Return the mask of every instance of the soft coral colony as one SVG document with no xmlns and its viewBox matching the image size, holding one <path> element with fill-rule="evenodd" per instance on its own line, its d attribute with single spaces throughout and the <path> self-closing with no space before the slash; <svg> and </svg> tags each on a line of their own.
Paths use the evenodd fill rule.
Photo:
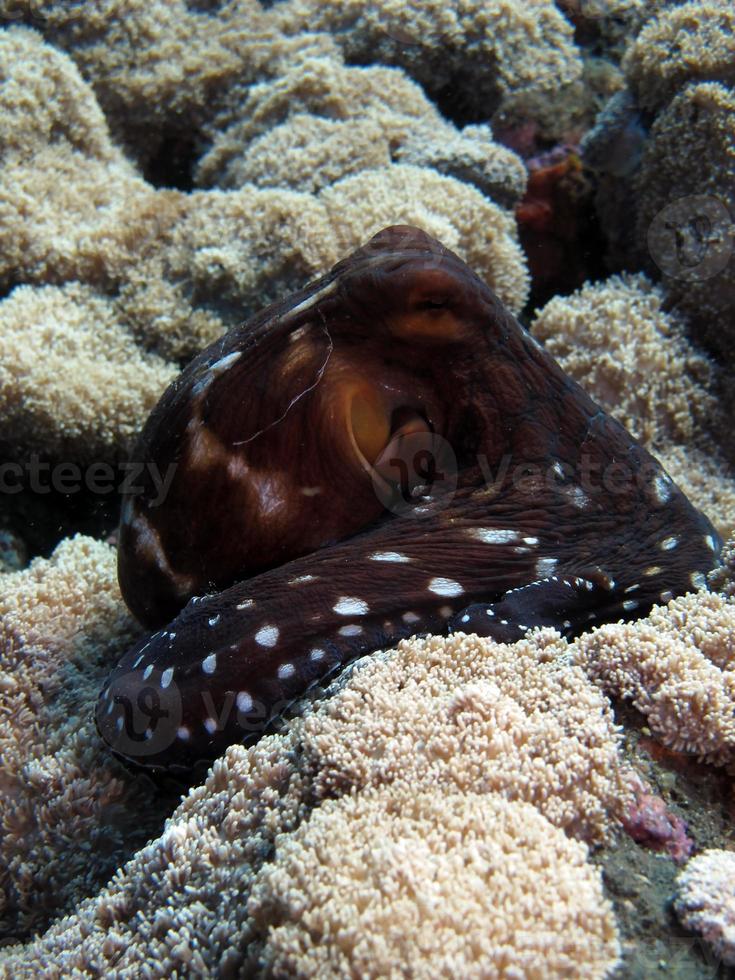
<svg viewBox="0 0 735 980">
<path fill-rule="evenodd" d="M 619 925 L 587 849 L 609 841 L 626 814 L 636 783 L 623 755 L 608 696 L 631 699 L 661 741 L 725 767 L 732 765 L 732 664 L 735 624 L 730 541 L 712 587 L 663 604 L 637 623 L 614 623 L 568 640 L 548 628 L 511 644 L 464 636 L 416 638 L 357 662 L 281 728 L 250 746 L 232 745 L 174 811 L 171 791 L 118 764 L 94 730 L 94 704 L 108 669 L 140 634 L 117 589 L 113 548 L 78 535 L 25 570 L 1 576 L 3 719 L 3 930 L 20 943 L 2 953 L 0 970 L 15 977 L 50 969 L 171 975 L 398 975 L 409 961 L 417 975 L 605 976 L 621 959 Z M 0 35 L 3 164 L 0 173 L 3 299 L 0 362 L 1 437 L 19 457 L 32 450 L 81 461 L 122 458 L 181 363 L 254 311 L 320 275 L 387 224 L 417 225 L 452 249 L 517 314 L 527 301 L 529 282 L 511 211 L 524 193 L 523 161 L 493 140 L 492 130 L 532 117 L 547 140 L 558 140 L 591 108 L 588 81 L 597 77 L 559 9 L 541 0 L 536 4 L 392 5 L 232 4 L 214 15 L 175 5 L 78 8 L 51 3 L 37 29 L 11 26 Z M 706 318 L 670 278 L 655 286 L 642 274 L 609 280 L 548 304 L 531 327 L 569 374 L 640 437 L 723 534 L 735 525 L 735 498 L 718 404 L 720 370 L 691 343 L 731 310 L 731 267 L 706 286 Z M 714 3 L 689 3 L 653 17 L 603 84 L 629 87 L 635 104 L 656 118 L 637 173 L 606 176 L 610 198 L 630 192 L 640 230 L 661 196 L 660 159 L 674 161 L 684 193 L 706 193 L 727 157 L 727 9 Z M 154 187 L 166 151 L 189 157 L 189 188 Z M 361 450 L 379 462 L 383 415 L 353 414 Z M 532 546 L 509 538 L 520 529 L 488 522 L 467 527 L 496 550 Z M 394 572 L 400 617 L 412 612 L 401 597 L 404 550 L 399 542 L 371 550 Z M 688 44 L 708 57 L 654 57 L 670 32 L 685 20 Z M 363 595 L 347 589 L 332 602 L 339 629 L 358 625 Z M 463 582 L 439 563 L 431 574 L 438 606 L 464 611 L 446 591 Z M 390 436 L 427 439 L 425 419 L 404 413 Z M 445 338 L 453 320 L 424 311 L 401 327 L 419 339 L 426 317 L 440 317 Z M 534 616 L 546 600 L 532 593 L 511 611 Z M 455 92 L 463 129 L 438 114 Z M 636 31 L 646 14 L 629 3 L 619 12 Z M 712 886 L 710 905 L 726 921 L 726 898 Z M 645 567 L 664 567 L 677 550 L 671 545 Z M 666 151 L 667 127 L 676 124 L 676 155 Z M 627 238 L 607 214 L 611 242 Z M 711 549 L 686 575 L 709 569 Z M 683 118 L 696 102 L 698 127 Z M 702 526 L 698 547 L 716 533 Z M 681 910 L 693 904 L 682 884 Z"/>
</svg>

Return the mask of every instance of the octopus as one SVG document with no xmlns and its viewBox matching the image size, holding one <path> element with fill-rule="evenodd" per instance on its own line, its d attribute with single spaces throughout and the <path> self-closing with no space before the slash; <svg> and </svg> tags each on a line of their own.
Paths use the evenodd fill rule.
<svg viewBox="0 0 735 980">
<path fill-rule="evenodd" d="M 417 227 L 389 226 L 312 284 L 230 331 L 195 358 L 166 391 L 145 425 L 134 455 L 144 474 L 122 505 L 118 553 L 119 582 L 126 603 L 147 632 L 110 673 L 96 705 L 97 730 L 117 755 L 141 766 L 175 773 L 216 757 L 230 744 L 256 738 L 295 701 L 351 660 L 414 635 L 463 631 L 510 644 L 548 625 L 569 637 L 600 623 L 641 616 L 655 604 L 704 585 L 706 573 L 715 565 L 722 542 L 706 517 L 696 510 L 655 459 L 575 383 L 459 257 Z"/>
</svg>

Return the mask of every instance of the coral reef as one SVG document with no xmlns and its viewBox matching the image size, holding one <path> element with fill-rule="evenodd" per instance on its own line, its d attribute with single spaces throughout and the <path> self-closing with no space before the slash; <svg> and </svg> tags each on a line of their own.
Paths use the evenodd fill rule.
<svg viewBox="0 0 735 980">
<path fill-rule="evenodd" d="M 150 168 L 152 159 L 162 152 L 188 158 L 194 150 L 192 142 L 220 96 L 237 84 L 250 81 L 272 66 L 277 72 L 280 56 L 289 59 L 304 49 L 325 53 L 335 49 L 327 37 L 286 40 L 269 26 L 259 3 L 247 0 L 220 5 L 214 17 L 204 4 L 197 7 L 182 0 L 148 3 L 143 0 L 104 0 L 93 5 L 70 5 L 62 0 L 51 0 L 43 4 L 43 16 L 37 24 L 51 44 L 68 52 L 92 87 L 118 142 L 125 144 L 142 166 Z"/>
<path fill-rule="evenodd" d="M 137 630 L 119 597 L 115 576 L 114 551 L 108 546 L 80 536 L 62 543 L 50 560 L 36 559 L 26 570 L 0 575 L 0 755 L 3 759 L 0 802 L 0 910 L 0 921 L 3 937 L 26 934 L 95 891 L 122 861 L 158 824 L 147 780 L 132 778 L 103 750 L 92 720 L 92 709 L 109 650 L 129 642 Z"/>
<path fill-rule="evenodd" d="M 572 646 L 572 658 L 613 697 L 629 699 L 646 718 L 649 727 L 663 744 L 677 751 L 689 752 L 718 765 L 731 764 L 735 754 L 735 599 L 702 590 L 674 600 L 664 607 L 655 607 L 647 618 L 635 624 L 619 623 L 602 627 L 579 638 Z"/>
<path fill-rule="evenodd" d="M 668 103 L 686 84 L 710 81 L 718 81 L 732 85 L 735 81 L 735 12 L 726 0 L 694 0 L 679 6 L 675 5 L 660 10 L 659 15 L 646 23 L 626 52 L 624 63 L 628 81 L 636 95 L 637 105 L 648 111 L 657 111 Z"/>
<path fill-rule="evenodd" d="M 411 974 L 419 979 L 446 976 L 603 977 L 617 964 L 619 949 L 611 908 L 602 895 L 598 874 L 585 860 L 585 849 L 552 826 L 532 807 L 489 794 L 449 795 L 408 791 L 399 796 L 368 794 L 325 802 L 297 831 L 278 842 L 278 855 L 256 884 L 248 904 L 256 923 L 267 936 L 261 956 L 266 974 L 298 977 L 391 976 L 396 963 L 411 962 Z"/>
<path fill-rule="evenodd" d="M 0 96 L 8 152 L 0 165 L 0 284 L 65 287 L 33 297 L 28 290 L 0 302 L 0 316 L 8 325 L 8 342 L 0 354 L 3 408 L 16 401 L 6 426 L 20 425 L 20 441 L 50 453 L 68 450 L 85 458 L 118 454 L 131 432 L 140 427 L 153 400 L 175 368 L 164 361 L 182 361 L 266 302 L 316 276 L 392 219 L 420 224 L 467 258 L 514 310 L 524 306 L 529 283 L 511 215 L 468 184 L 428 168 L 404 163 L 358 172 L 324 188 L 320 195 L 258 188 L 249 183 L 233 193 L 215 190 L 192 193 L 156 189 L 140 178 L 111 141 L 102 114 L 71 61 L 25 28 L 14 28 L 0 34 L 0 53 L 10 77 Z M 49 341 L 34 319 L 48 316 L 53 308 L 52 349 L 67 358 L 65 375 L 88 376 L 85 387 L 62 398 L 58 382 L 42 393 L 37 389 L 49 364 L 18 368 L 12 353 L 21 336 L 29 336 L 28 361 L 33 360 L 31 331 Z M 100 410 L 94 384 L 106 384 L 109 402 L 98 421 L 78 418 L 77 406 L 83 393 L 90 417 Z M 510 186 L 518 186 L 518 165 L 507 152 L 503 159 Z M 110 364 L 88 371 L 102 344 L 111 348 Z M 29 64 L 34 64 L 32 84 L 25 85 Z"/>
<path fill-rule="evenodd" d="M 618 759 L 616 731 L 605 699 L 566 661 L 566 645 L 552 629 L 510 646 L 459 634 L 448 638 L 434 637 L 402 642 L 391 659 L 366 658 L 343 692 L 332 700 L 327 711 L 305 719 L 303 754 L 314 774 L 315 791 L 324 798 L 386 784 L 403 789 L 444 787 L 445 791 L 494 791 L 508 798 L 533 803 L 552 823 L 587 841 L 602 841 L 620 818 L 629 800 L 628 778 Z"/>
<path fill-rule="evenodd" d="M 523 4 L 508 0 L 462 3 L 433 1 L 419 5 L 408 5 L 389 0 L 367 6 L 358 0 L 325 3 L 314 0 L 288 0 L 273 7 L 274 20 L 288 35 L 299 31 L 327 30 L 344 51 L 346 62 L 360 64 L 375 63 L 400 66 L 423 86 L 450 118 L 468 120 L 531 117 L 555 132 L 568 121 L 565 101 L 571 92 L 580 100 L 582 66 L 580 57 L 572 42 L 572 28 L 550 0 L 536 0 Z"/>
<path fill-rule="evenodd" d="M 682 856 L 690 840 L 654 791 L 637 790 L 610 699 L 633 703 L 658 741 L 721 767 L 712 772 L 726 783 L 735 767 L 735 490 L 726 375 L 694 345 L 700 342 L 731 368 L 735 342 L 735 88 L 732 5 L 726 0 L 503 0 L 409 4 L 393 2 L 102 0 L 92 5 L 45 0 L 4 11 L 0 38 L 0 445 L 14 465 L 34 452 L 80 462 L 121 459 L 161 388 L 195 352 L 267 302 L 306 283 L 385 225 L 400 221 L 419 225 L 457 251 L 519 313 L 529 300 L 530 281 L 513 214 L 528 176 L 508 144 L 528 158 L 582 136 L 596 108 L 613 96 L 583 146 L 612 268 L 631 271 L 549 301 L 533 323 L 534 333 L 593 397 L 633 430 L 729 539 L 709 586 L 654 610 L 637 624 L 611 624 L 568 643 L 547 630 L 510 647 L 462 636 L 416 639 L 352 665 L 327 688 L 315 687 L 279 730 L 249 747 L 234 745 L 188 793 L 127 770 L 104 749 L 91 719 L 102 678 L 139 631 L 121 603 L 112 546 L 78 535 L 18 571 L 37 550 L 37 506 L 59 540 L 62 517 L 42 497 L 14 513 L 5 497 L 0 542 L 0 976 L 66 975 L 207 976 L 388 974 L 409 959 L 418 975 L 607 976 L 615 969 L 628 914 L 647 919 L 635 891 L 639 865 L 608 875 L 610 843 L 621 826 Z M 702 852 L 681 870 L 675 906 L 681 921 L 733 965 L 733 856 L 725 835 L 714 841 L 689 830 Z M 671 885 L 659 898 L 663 920 L 672 897 Z M 668 854 L 647 855 L 670 869 Z M 709 770 L 689 760 L 702 782 Z"/>
<path fill-rule="evenodd" d="M 657 116 L 651 130 L 635 180 L 639 203 L 636 220 L 636 236 L 640 248 L 649 254 L 664 282 L 669 305 L 685 313 L 702 340 L 730 362 L 733 346 L 732 324 L 735 307 L 735 232 L 733 222 L 735 204 L 735 90 L 716 82 L 686 86 Z"/>
<path fill-rule="evenodd" d="M 735 111 L 733 27 L 735 16 L 728 0 L 694 0 L 690 3 L 659 5 L 628 47 L 623 62 L 628 91 L 602 112 L 585 148 L 592 165 L 608 173 L 598 198 L 600 215 L 609 241 L 610 258 L 619 265 L 629 265 L 632 256 L 663 284 L 668 308 L 685 313 L 692 334 L 727 363 L 732 361 L 735 300 L 735 197 L 731 188 L 735 187 Z M 645 130 L 649 131 L 641 152 L 640 142 Z"/>
<path fill-rule="evenodd" d="M 713 948 L 718 958 L 727 966 L 735 966 L 735 893 L 732 886 L 735 876 L 735 852 L 717 849 L 708 849 L 691 860 L 679 875 L 674 907 L 679 918 L 687 928 L 703 937 Z"/>
<path fill-rule="evenodd" d="M 26 452 L 42 450 L 55 456 L 80 460 L 97 459 L 109 452 L 116 457 L 127 455 L 144 419 L 176 373 L 176 367 L 141 349 L 118 319 L 112 303 L 89 287 L 76 282 L 61 286 L 18 286 L 0 306 L 0 440 Z M 69 366 L 74 364 L 74 381 L 70 383 Z"/>
<path fill-rule="evenodd" d="M 249 87 L 209 124 L 214 135 L 211 146 L 197 163 L 194 178 L 199 185 L 233 188 L 248 183 L 265 187 L 282 186 L 314 193 L 348 175 L 401 162 L 429 167 L 467 181 L 504 206 L 511 206 L 522 195 L 526 174 L 521 162 L 511 151 L 494 142 L 488 126 L 468 126 L 460 133 L 441 116 L 419 87 L 397 69 L 345 67 L 337 58 L 305 58 L 276 78 Z"/>
<path fill-rule="evenodd" d="M 551 945 L 548 976 L 568 975 L 585 945 L 594 948 L 594 976 L 601 976 L 617 955 L 615 928 L 608 907 L 600 899 L 598 872 L 585 863 L 585 848 L 566 835 L 601 841 L 630 805 L 628 774 L 617 753 L 618 736 L 604 698 L 565 657 L 566 644 L 550 631 L 511 647 L 462 636 L 406 641 L 396 651 L 360 661 L 333 685 L 331 700 L 316 701 L 281 734 L 267 736 L 250 749 L 234 745 L 215 765 L 204 784 L 192 790 L 168 822 L 161 836 L 136 854 L 101 892 L 24 948 L 13 946 L 0 955 L 0 969 L 16 975 L 45 963 L 101 972 L 156 963 L 159 976 L 183 967 L 230 976 L 267 956 L 289 955 L 285 929 L 265 910 L 277 900 L 283 876 L 301 853 L 305 869 L 322 853 L 321 838 L 334 823 L 335 847 L 347 876 L 347 861 L 364 861 L 363 847 L 353 839 L 357 820 L 366 824 L 399 799 L 401 818 L 391 824 L 396 853 L 405 853 L 421 827 L 428 860 L 435 861 L 437 880 L 452 878 L 463 849 L 443 860 L 456 835 L 477 838 L 476 865 L 466 883 L 477 896 L 461 915 L 482 916 L 490 903 L 503 904 L 504 882 L 522 845 L 524 886 L 523 909 L 538 928 L 573 930 L 574 944 Z M 412 891 L 390 898 L 389 919 L 400 914 L 431 933 L 437 928 L 431 908 Z M 346 879 L 338 875 L 314 884 L 315 915 L 328 916 L 341 905 Z M 320 944 L 325 962 L 360 964 L 363 946 L 346 947 L 338 932 Z M 537 963 L 536 928 L 529 928 L 529 940 L 506 950 L 513 963 Z M 488 946 L 458 947 L 472 975 L 487 963 Z M 128 776 L 116 789 L 127 787 L 127 813 L 139 820 L 136 781 Z M 80 539 L 66 547 L 75 555 L 76 573 L 92 582 L 79 557 L 92 544 Z M 372 858 L 373 875 L 392 876 L 390 850 Z M 103 775 L 96 760 L 99 743 L 85 747 L 93 785 Z M 497 923 L 497 939 L 513 927 L 513 905 Z M 576 901 L 597 909 L 581 926 Z M 427 976 L 440 953 L 435 945 L 425 953 Z M 533 895 L 558 895 L 558 900 L 527 905 Z M 107 604 L 120 615 L 119 599 L 108 590 Z M 38 561 L 34 574 L 47 577 L 53 569 Z M 457 801 L 454 822 L 448 822 L 449 799 Z M 338 829 L 352 810 L 356 813 L 343 835 Z M 62 879 L 59 885 L 72 892 L 77 883 Z M 75 723 L 88 733 L 89 715 Z M 294 908 L 294 890 L 282 898 Z M 107 808 L 93 811 L 103 823 Z M 496 859 L 505 870 L 489 871 Z M 417 809 L 409 820 L 409 799 Z"/>
</svg>

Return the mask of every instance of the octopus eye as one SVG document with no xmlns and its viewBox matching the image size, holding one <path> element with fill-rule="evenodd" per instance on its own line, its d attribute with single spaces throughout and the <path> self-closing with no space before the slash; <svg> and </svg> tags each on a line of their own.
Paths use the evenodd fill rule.
<svg viewBox="0 0 735 980">
<path fill-rule="evenodd" d="M 448 298 L 444 297 L 438 297 L 436 298 L 428 298 L 421 300 L 416 303 L 415 309 L 420 311 L 445 310 L 449 304 Z"/>
<path fill-rule="evenodd" d="M 453 342 L 461 340 L 465 332 L 462 321 L 454 310 L 451 295 L 443 294 L 424 295 L 409 298 L 408 311 L 394 316 L 389 322 L 391 331 L 400 338 L 413 341 L 424 342 L 428 341 Z"/>
</svg>

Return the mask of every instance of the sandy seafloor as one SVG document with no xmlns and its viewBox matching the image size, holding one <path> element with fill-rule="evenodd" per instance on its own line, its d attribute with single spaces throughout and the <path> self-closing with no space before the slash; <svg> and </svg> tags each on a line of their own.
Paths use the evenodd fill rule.
<svg viewBox="0 0 735 980">
<path fill-rule="evenodd" d="M 530 0 L 393 2 L 158 0 L 0 0 L 0 950 L 1 976 L 556 977 L 724 977 L 735 962 L 735 863 L 733 841 L 735 738 L 735 446 L 732 436 L 735 294 L 735 14 L 726 0 Z M 569 643 L 550 630 L 510 647 L 466 638 L 417 640 L 362 660 L 252 747 L 235 746 L 189 787 L 130 771 L 110 754 L 93 727 L 94 704 L 105 675 L 141 631 L 121 602 L 114 551 L 121 467 L 156 399 L 194 353 L 257 310 L 317 277 L 387 224 L 421 226 L 463 257 L 573 376 L 650 449 L 726 540 L 725 565 L 704 588 L 655 609 L 644 621 L 609 625 Z M 86 482 L 92 466 L 111 477 L 104 493 Z"/>
</svg>

